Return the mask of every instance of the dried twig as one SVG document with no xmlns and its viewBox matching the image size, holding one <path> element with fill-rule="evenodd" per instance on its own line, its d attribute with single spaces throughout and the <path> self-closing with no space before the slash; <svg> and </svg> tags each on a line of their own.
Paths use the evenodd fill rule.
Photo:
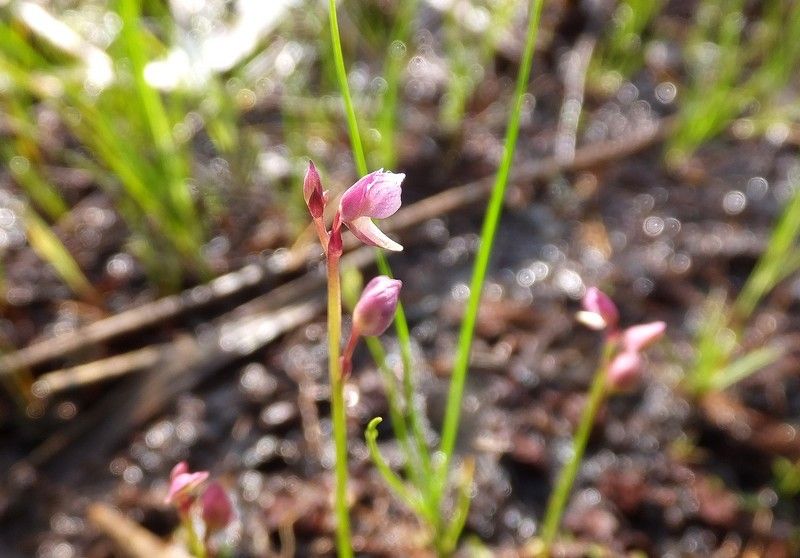
<svg viewBox="0 0 800 558">
<path fill-rule="evenodd" d="M 179 547 L 168 545 L 148 530 L 128 518 L 112 507 L 99 503 L 88 506 L 87 516 L 90 522 L 99 530 L 114 542 L 115 546 L 122 556 L 130 558 L 190 558 L 189 554 Z"/>
<path fill-rule="evenodd" d="M 319 249 L 313 246 L 306 246 L 297 250 L 282 251 L 266 259 L 263 265 L 251 264 L 237 271 L 221 276 L 207 284 L 186 291 L 178 295 L 169 296 L 96 322 L 60 336 L 38 342 L 13 353 L 0 357 L 0 375 L 11 373 L 16 370 L 29 368 L 62 357 L 86 347 L 150 326 L 257 285 L 277 276 L 297 271 L 319 255 Z M 568 163 L 560 163 L 553 157 L 519 165 L 512 175 L 512 182 L 542 180 L 549 179 L 563 172 L 580 170 L 600 165 L 628 156 L 652 145 L 664 137 L 670 125 L 669 121 L 663 120 L 622 139 L 584 147 L 576 151 L 574 158 Z M 402 209 L 382 225 L 385 231 L 396 232 L 431 218 L 440 216 L 481 200 L 487 196 L 493 184 L 493 177 L 489 176 L 473 182 L 441 192 Z M 352 249 L 357 243 L 350 235 L 345 242 L 346 249 Z"/>
</svg>

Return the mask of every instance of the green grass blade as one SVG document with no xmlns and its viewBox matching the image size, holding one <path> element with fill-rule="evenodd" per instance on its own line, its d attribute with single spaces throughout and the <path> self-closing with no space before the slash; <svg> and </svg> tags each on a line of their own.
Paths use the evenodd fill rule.
<svg viewBox="0 0 800 558">
<path fill-rule="evenodd" d="M 711 389 L 716 390 L 723 390 L 736 383 L 746 378 L 776 361 L 785 354 L 784 349 L 774 346 L 768 346 L 754 350 L 739 358 L 729 365 L 714 375 L 711 385 Z"/>
<path fill-rule="evenodd" d="M 96 294 L 94 289 L 72 256 L 59 239 L 50 229 L 44 221 L 31 209 L 24 211 L 23 220 L 28 241 L 32 249 L 45 261 L 51 265 L 69 288 L 78 295 L 88 299 L 95 298 Z"/>
<path fill-rule="evenodd" d="M 494 184 L 482 228 L 480 245 L 474 266 L 466 312 L 462 322 L 455 364 L 451 380 L 442 434 L 441 449 L 444 455 L 443 471 L 442 476 L 446 475 L 455 445 L 460 417 L 461 405 L 483 284 L 485 279 L 511 168 L 519 130 L 524 96 L 526 92 L 531 69 L 543 3 L 543 0 L 532 0 L 525 46 L 516 83 L 513 108 L 510 114 L 505 140 L 503 156 Z M 445 479 L 441 477 L 440 482 L 444 484 Z"/>
</svg>

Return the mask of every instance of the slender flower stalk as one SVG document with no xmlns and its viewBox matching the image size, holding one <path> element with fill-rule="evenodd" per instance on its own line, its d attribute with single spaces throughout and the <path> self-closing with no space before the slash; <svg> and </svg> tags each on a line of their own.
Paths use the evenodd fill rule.
<svg viewBox="0 0 800 558">
<path fill-rule="evenodd" d="M 336 526 L 337 553 L 340 558 L 352 558 L 350 525 L 347 498 L 348 457 L 347 448 L 347 425 L 344 395 L 344 377 L 342 372 L 340 355 L 342 314 L 340 273 L 339 264 L 342 252 L 341 221 L 338 212 L 334 219 L 331 232 L 328 236 L 323 223 L 321 235 L 325 234 L 329 238 L 323 245 L 326 251 L 326 257 L 328 294 L 327 309 L 329 365 L 329 377 L 331 393 L 331 407 L 335 454 L 335 493 L 334 504 L 337 521 Z M 309 208 L 313 215 L 313 211 L 309 203 Z"/>
<path fill-rule="evenodd" d="M 593 287 L 588 289 L 583 301 L 584 310 L 576 315 L 577 320 L 591 329 L 606 331 L 602 356 L 590 388 L 588 399 L 573 440 L 571 456 L 561 471 L 547 506 L 540 539 L 546 557 L 558 532 L 562 516 L 586 449 L 591 431 L 598 413 L 608 395 L 614 392 L 626 391 L 638 385 L 642 375 L 643 360 L 641 351 L 662 337 L 666 328 L 663 321 L 634 325 L 621 332 L 618 327 L 619 315 L 616 305 L 605 293 Z"/>
<path fill-rule="evenodd" d="M 549 550 L 556 536 L 567 500 L 569 496 L 580 466 L 596 416 L 607 394 L 606 378 L 610 358 L 613 352 L 613 345 L 607 342 L 604 348 L 602 360 L 594 376 L 587 401 L 572 443 L 572 452 L 568 461 L 562 469 L 549 500 L 545 515 L 541 536 L 545 549 Z"/>
<path fill-rule="evenodd" d="M 351 370 L 352 354 L 361 335 L 376 336 L 384 332 L 391 322 L 397 305 L 401 282 L 383 276 L 374 278 L 366 287 L 354 311 L 353 328 L 344 353 L 341 353 L 342 329 L 342 315 L 340 261 L 343 249 L 342 226 L 347 226 L 355 236 L 368 245 L 382 246 L 388 249 L 401 250 L 401 246 L 390 239 L 373 223 L 372 218 L 385 218 L 395 213 L 400 206 L 401 186 L 404 175 L 377 171 L 364 176 L 344 192 L 329 233 L 325 225 L 323 215 L 329 196 L 322 189 L 321 181 L 314 165 L 310 161 L 303 185 L 304 197 L 326 255 L 328 298 L 327 304 L 329 367 L 333 432 L 335 452 L 335 501 L 337 554 L 341 558 L 349 558 L 353 556 L 347 496 L 348 464 L 346 411 L 344 397 L 344 383 Z"/>
<path fill-rule="evenodd" d="M 411 368 L 411 349 L 409 328 L 402 304 L 398 304 L 395 319 L 395 328 L 400 345 L 403 368 L 403 389 L 410 429 L 417 447 L 418 455 L 425 476 L 434 483 L 431 473 L 430 458 L 419 414 L 414 407 L 413 397 L 414 387 Z M 358 174 L 366 175 L 368 171 L 366 159 L 360 135 L 355 109 L 350 92 L 341 44 L 335 0 L 329 0 L 329 26 L 337 79 L 344 105 L 352 153 Z M 386 257 L 380 247 L 376 252 L 376 262 L 380 273 L 391 277 L 392 273 Z"/>
</svg>

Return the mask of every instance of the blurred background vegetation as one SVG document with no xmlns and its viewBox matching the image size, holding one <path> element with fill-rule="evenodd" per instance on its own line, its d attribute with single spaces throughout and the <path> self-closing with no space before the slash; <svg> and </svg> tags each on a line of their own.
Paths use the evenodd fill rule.
<svg viewBox="0 0 800 558">
<path fill-rule="evenodd" d="M 317 162 L 327 183 L 337 192 L 350 184 L 356 175 L 328 36 L 326 2 L 319 0 L 186 0 L 46 1 L 0 0 L 0 318 L 0 354 L 74 326 L 188 288 L 310 239 L 300 185 L 309 157 Z M 546 150 L 567 161 L 579 145 L 592 144 L 594 131 L 586 128 L 588 110 L 603 111 L 608 101 L 636 99 L 640 89 L 651 88 L 666 135 L 661 156 L 663 167 L 682 182 L 703 187 L 696 179 L 704 150 L 719 152 L 735 141 L 763 141 L 777 149 L 800 142 L 800 100 L 797 95 L 800 54 L 800 2 L 789 0 L 553 0 L 545 3 L 537 55 L 527 109 L 542 106 Z M 484 135 L 502 136 L 520 46 L 519 33 L 527 3 L 514 0 L 342 0 L 339 10 L 343 48 L 369 167 L 437 175 L 449 188 L 482 177 L 460 174 L 463 147 Z M 773 288 L 799 268 L 800 202 L 797 172 L 775 211 L 776 220 L 759 261 L 734 293 L 711 288 L 695 329 L 694 356 L 680 387 L 693 398 L 726 388 L 781 357 L 783 349 L 771 346 L 745 350 L 741 342 L 752 314 Z M 775 471 L 786 494 L 800 493 L 800 466 L 781 457 Z M 21 408 L 29 403 L 31 378 L 2 374 Z M 548 70 L 563 73 L 563 91 L 540 76 Z M 426 197 L 426 183 L 409 186 L 411 198 Z M 611 141 L 601 133 L 595 143 Z"/>
<path fill-rule="evenodd" d="M 322 161 L 334 184 L 344 187 L 354 175 L 322 3 L 304 0 L 175 1 L 47 2 L 12 0 L 0 4 L 0 158 L 0 312 L 60 300 L 78 300 L 112 312 L 149 298 L 176 291 L 241 266 L 255 254 L 270 253 L 304 238 L 305 210 L 298 187 L 307 157 Z M 797 135 L 796 69 L 800 58 L 800 3 L 783 0 L 608 1 L 586 6 L 605 24 L 585 30 L 573 52 L 589 61 L 576 100 L 567 93 L 558 127 L 566 127 L 567 157 L 581 128 L 582 93 L 601 99 L 629 95 L 637 79 L 655 84 L 655 95 L 672 115 L 663 157 L 667 167 L 690 175 L 695 151 L 722 134 L 741 139 L 759 137 L 778 145 Z M 501 73 L 517 45 L 511 32 L 525 6 L 514 0 L 345 1 L 341 8 L 345 54 L 369 166 L 406 169 L 431 140 L 449 146 L 441 166 L 448 167 L 476 121 L 498 130 L 510 87 Z M 718 340 L 741 327 L 766 293 L 800 265 L 800 254 L 794 248 L 800 228 L 800 201 L 787 206 L 766 255 L 731 309 L 720 292 L 710 299 L 705 326 L 699 329 L 697 363 L 687 383 L 694 392 L 730 384 L 710 377 L 725 369 L 738 344 Z M 722 377 L 739 378 L 777 356 L 773 349 L 755 355 Z M 0 331 L 0 346 L 11 349 L 38 334 L 6 329 Z M 554 0 L 545 8 L 545 26 L 549 13 L 572 9 L 571 2 Z M 498 103 L 486 104 L 485 96 L 497 95 Z"/>
</svg>

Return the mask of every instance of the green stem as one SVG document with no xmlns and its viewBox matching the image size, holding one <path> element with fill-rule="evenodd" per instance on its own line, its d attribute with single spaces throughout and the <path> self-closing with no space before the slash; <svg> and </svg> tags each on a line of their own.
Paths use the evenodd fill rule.
<svg viewBox="0 0 800 558">
<path fill-rule="evenodd" d="M 411 347 L 410 332 L 403 305 L 399 303 L 395 315 L 395 330 L 399 341 L 403 371 L 402 380 L 406 414 L 421 463 L 421 467 L 423 471 L 423 477 L 427 479 L 429 483 L 432 479 L 430 457 L 421 418 L 414 400 L 415 389 L 411 367 Z M 377 265 L 379 272 L 389 277 L 393 277 L 388 263 L 382 251 L 378 250 Z M 426 487 L 418 486 L 421 490 Z"/>
<path fill-rule="evenodd" d="M 515 88 L 515 102 L 510 115 L 505 140 L 503 156 L 496 178 L 482 228 L 480 245 L 474 266 L 470 289 L 470 297 L 460 331 L 458 349 L 449 391 L 442 435 L 441 449 L 444 455 L 439 492 L 443 491 L 458 432 L 461 405 L 483 284 L 485 279 L 494 239 L 501 211 L 519 130 L 524 97 L 528 83 L 541 13 L 544 0 L 532 0 L 525 47 Z"/>
<path fill-rule="evenodd" d="M 341 333 L 341 289 L 339 271 L 339 257 L 335 255 L 328 255 L 328 330 L 329 368 L 333 429 L 335 448 L 335 508 L 337 520 L 337 548 L 339 558 L 349 558 L 353 556 L 351 540 L 347 498 L 347 427 L 344 397 L 344 382 L 342 376 L 340 357 Z"/>
<path fill-rule="evenodd" d="M 602 360 L 595 374 L 590 390 L 588 400 L 573 440 L 572 453 L 568 461 L 562 469 L 548 504 L 543 524 L 541 537 L 546 553 L 548 553 L 556 535 L 567 500 L 570 493 L 583 457 L 596 416 L 607 394 L 606 387 L 607 368 L 614 350 L 614 342 L 607 341 L 605 345 Z"/>
<path fill-rule="evenodd" d="M 369 350 L 383 377 L 393 430 L 405 457 L 405 469 L 407 475 L 417 487 L 421 486 L 421 475 L 418 460 L 414 459 L 414 454 L 409 443 L 406 419 L 401 411 L 401 405 L 397 379 L 394 373 L 387 365 L 385 352 L 379 340 L 374 337 L 367 337 L 365 340 Z"/>
<path fill-rule="evenodd" d="M 190 553 L 197 558 L 206 558 L 206 548 L 199 536 L 195 528 L 192 520 L 188 512 L 185 514 L 181 514 L 181 522 L 187 534 L 188 539 L 187 543 Z"/>
<path fill-rule="evenodd" d="M 334 0 L 329 1 L 329 21 L 331 33 L 331 41 L 339 88 L 343 98 L 352 150 L 357 170 L 360 175 L 366 175 L 368 171 L 367 165 L 359 130 L 354 106 L 349 88 L 342 50 L 336 9 Z M 410 340 L 409 330 L 402 304 L 399 303 L 395 317 L 395 326 L 400 344 L 404 370 L 404 387 L 414 389 L 410 377 L 411 373 Z M 425 446 L 419 419 L 416 415 L 412 400 L 407 400 L 407 409 L 411 416 L 410 420 L 412 431 L 420 451 L 420 456 L 424 464 L 429 464 L 429 455 Z M 385 275 L 392 277 L 391 269 L 382 250 L 376 248 L 376 260 L 378 268 Z"/>
</svg>

